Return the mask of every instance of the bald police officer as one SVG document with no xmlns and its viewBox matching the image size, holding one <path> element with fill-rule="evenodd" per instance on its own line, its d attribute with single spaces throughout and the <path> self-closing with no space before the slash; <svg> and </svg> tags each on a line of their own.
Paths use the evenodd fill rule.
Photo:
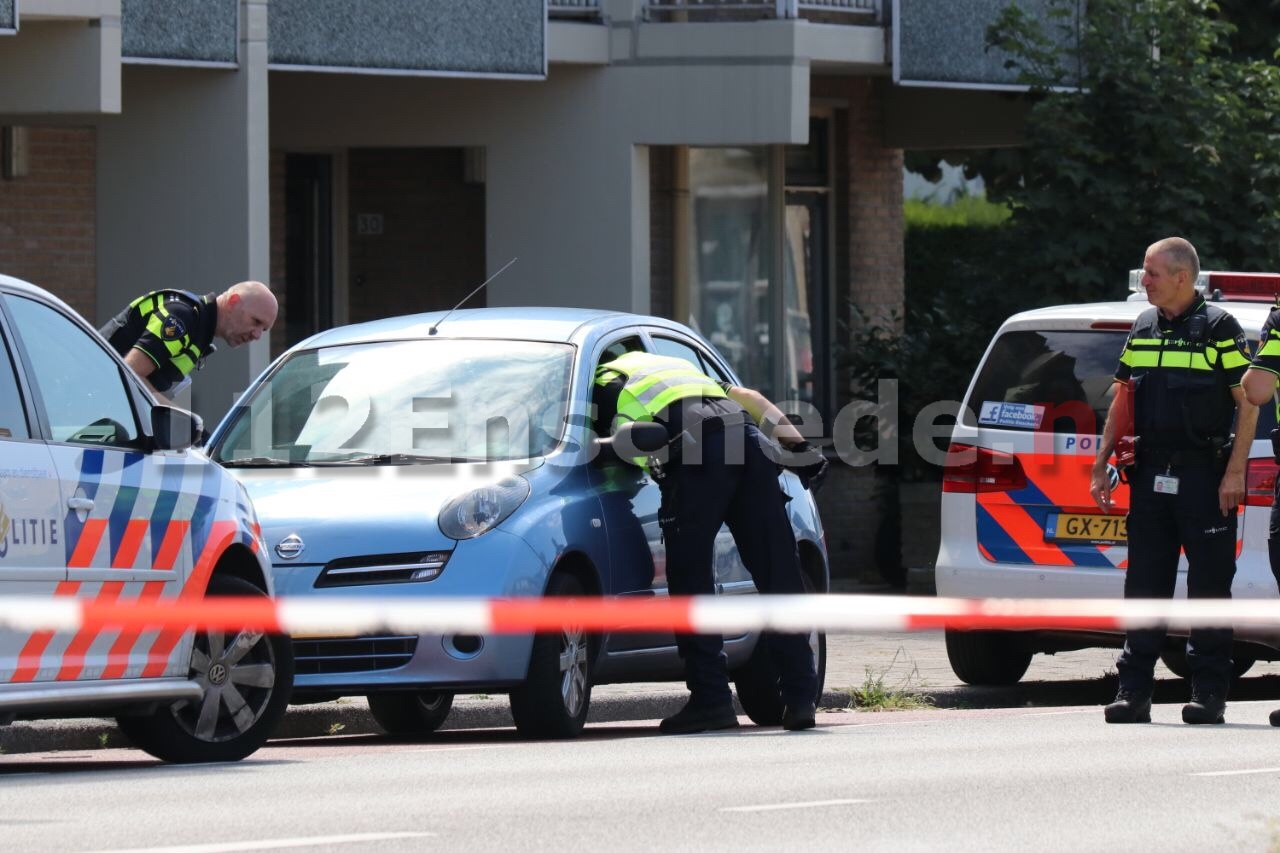
<svg viewBox="0 0 1280 853">
<path fill-rule="evenodd" d="M 264 283 L 245 280 L 220 293 L 201 297 L 186 291 L 166 289 L 149 293 L 134 300 L 101 329 L 101 333 L 134 371 L 157 395 L 171 399 L 190 384 L 192 372 L 202 367 L 205 359 L 215 351 L 213 337 L 219 337 L 233 348 L 258 339 L 273 327 L 278 311 L 277 299 Z"/>
</svg>

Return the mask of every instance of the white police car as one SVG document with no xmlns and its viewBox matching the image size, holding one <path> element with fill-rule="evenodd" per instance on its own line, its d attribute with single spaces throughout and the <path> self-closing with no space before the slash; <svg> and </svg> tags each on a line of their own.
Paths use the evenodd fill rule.
<svg viewBox="0 0 1280 853">
<path fill-rule="evenodd" d="M 207 595 L 264 595 L 270 591 L 270 575 L 254 510 L 241 486 L 192 445 L 202 429 L 198 418 L 184 411 L 155 404 L 126 366 L 85 321 L 52 294 L 13 278 L 0 275 L 0 596 L 72 597 L 104 603 L 198 598 Z M 239 760 L 259 748 L 280 719 L 291 691 L 293 664 L 289 642 L 256 632 L 122 630 L 33 631 L 0 624 L 0 725 L 25 718 L 115 715 L 128 738 L 148 752 L 170 762 Z"/>
<path fill-rule="evenodd" d="M 1097 443 L 1114 393 L 1114 373 L 1131 324 L 1148 306 L 1138 272 L 1130 277 L 1131 301 L 1058 306 L 1018 313 L 1004 322 L 990 344 L 973 379 L 951 441 L 943 484 L 940 549 L 934 573 L 938 595 L 975 598 L 1122 598 L 1127 559 L 1125 518 L 1130 494 L 1111 466 L 1116 512 L 1102 515 L 1088 492 Z M 1074 632 L 947 631 L 947 653 L 956 676 L 970 684 L 1009 684 L 1022 678 L 1034 654 L 1123 644 L 1123 635 Z M 1277 468 L 1268 435 L 1275 424 L 1274 406 L 1262 406 L 1247 471 L 1247 494 L 1239 526 L 1233 598 L 1273 598 L 1278 595 L 1267 554 L 1268 523 Z M 1234 316 L 1254 345 L 1280 287 L 1280 275 L 1205 272 L 1196 286 Z M 1238 675 L 1260 660 L 1280 660 L 1275 638 L 1238 634 L 1233 656 Z M 1173 639 L 1161 657 L 1172 672 L 1189 674 L 1181 641 Z M 1186 557 L 1179 567 L 1177 596 L 1186 596 Z"/>
</svg>

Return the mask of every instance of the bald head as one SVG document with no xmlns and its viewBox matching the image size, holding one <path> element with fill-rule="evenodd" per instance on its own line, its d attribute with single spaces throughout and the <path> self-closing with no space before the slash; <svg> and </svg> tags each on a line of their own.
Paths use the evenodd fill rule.
<svg viewBox="0 0 1280 853">
<path fill-rule="evenodd" d="M 217 297 L 218 311 L 216 334 L 232 347 L 257 340 L 273 327 L 278 311 L 278 304 L 275 296 L 266 285 L 258 281 L 243 281 L 232 286 Z"/>
</svg>

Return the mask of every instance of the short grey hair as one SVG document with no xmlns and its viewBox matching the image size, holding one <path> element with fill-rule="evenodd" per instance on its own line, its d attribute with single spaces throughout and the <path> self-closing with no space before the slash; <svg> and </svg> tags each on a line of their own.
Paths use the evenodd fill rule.
<svg viewBox="0 0 1280 853">
<path fill-rule="evenodd" d="M 1169 264 L 1174 270 L 1185 269 L 1189 271 L 1193 283 L 1199 275 L 1200 267 L 1197 251 L 1189 241 L 1180 237 L 1170 237 L 1155 242 L 1149 249 L 1150 253 L 1166 256 Z"/>
</svg>

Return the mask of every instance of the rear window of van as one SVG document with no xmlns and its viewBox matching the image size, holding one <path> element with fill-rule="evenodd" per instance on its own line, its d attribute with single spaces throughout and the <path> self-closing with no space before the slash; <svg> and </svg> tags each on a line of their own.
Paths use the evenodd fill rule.
<svg viewBox="0 0 1280 853">
<path fill-rule="evenodd" d="M 1069 434 L 1100 434 L 1114 394 L 1114 375 L 1128 333 L 1115 330 L 1017 330 L 1004 333 L 997 338 L 979 372 L 962 415 L 964 424 L 971 426 Z M 1266 438 L 1275 424 L 1274 406 L 1261 407 L 1257 436 Z"/>
</svg>

